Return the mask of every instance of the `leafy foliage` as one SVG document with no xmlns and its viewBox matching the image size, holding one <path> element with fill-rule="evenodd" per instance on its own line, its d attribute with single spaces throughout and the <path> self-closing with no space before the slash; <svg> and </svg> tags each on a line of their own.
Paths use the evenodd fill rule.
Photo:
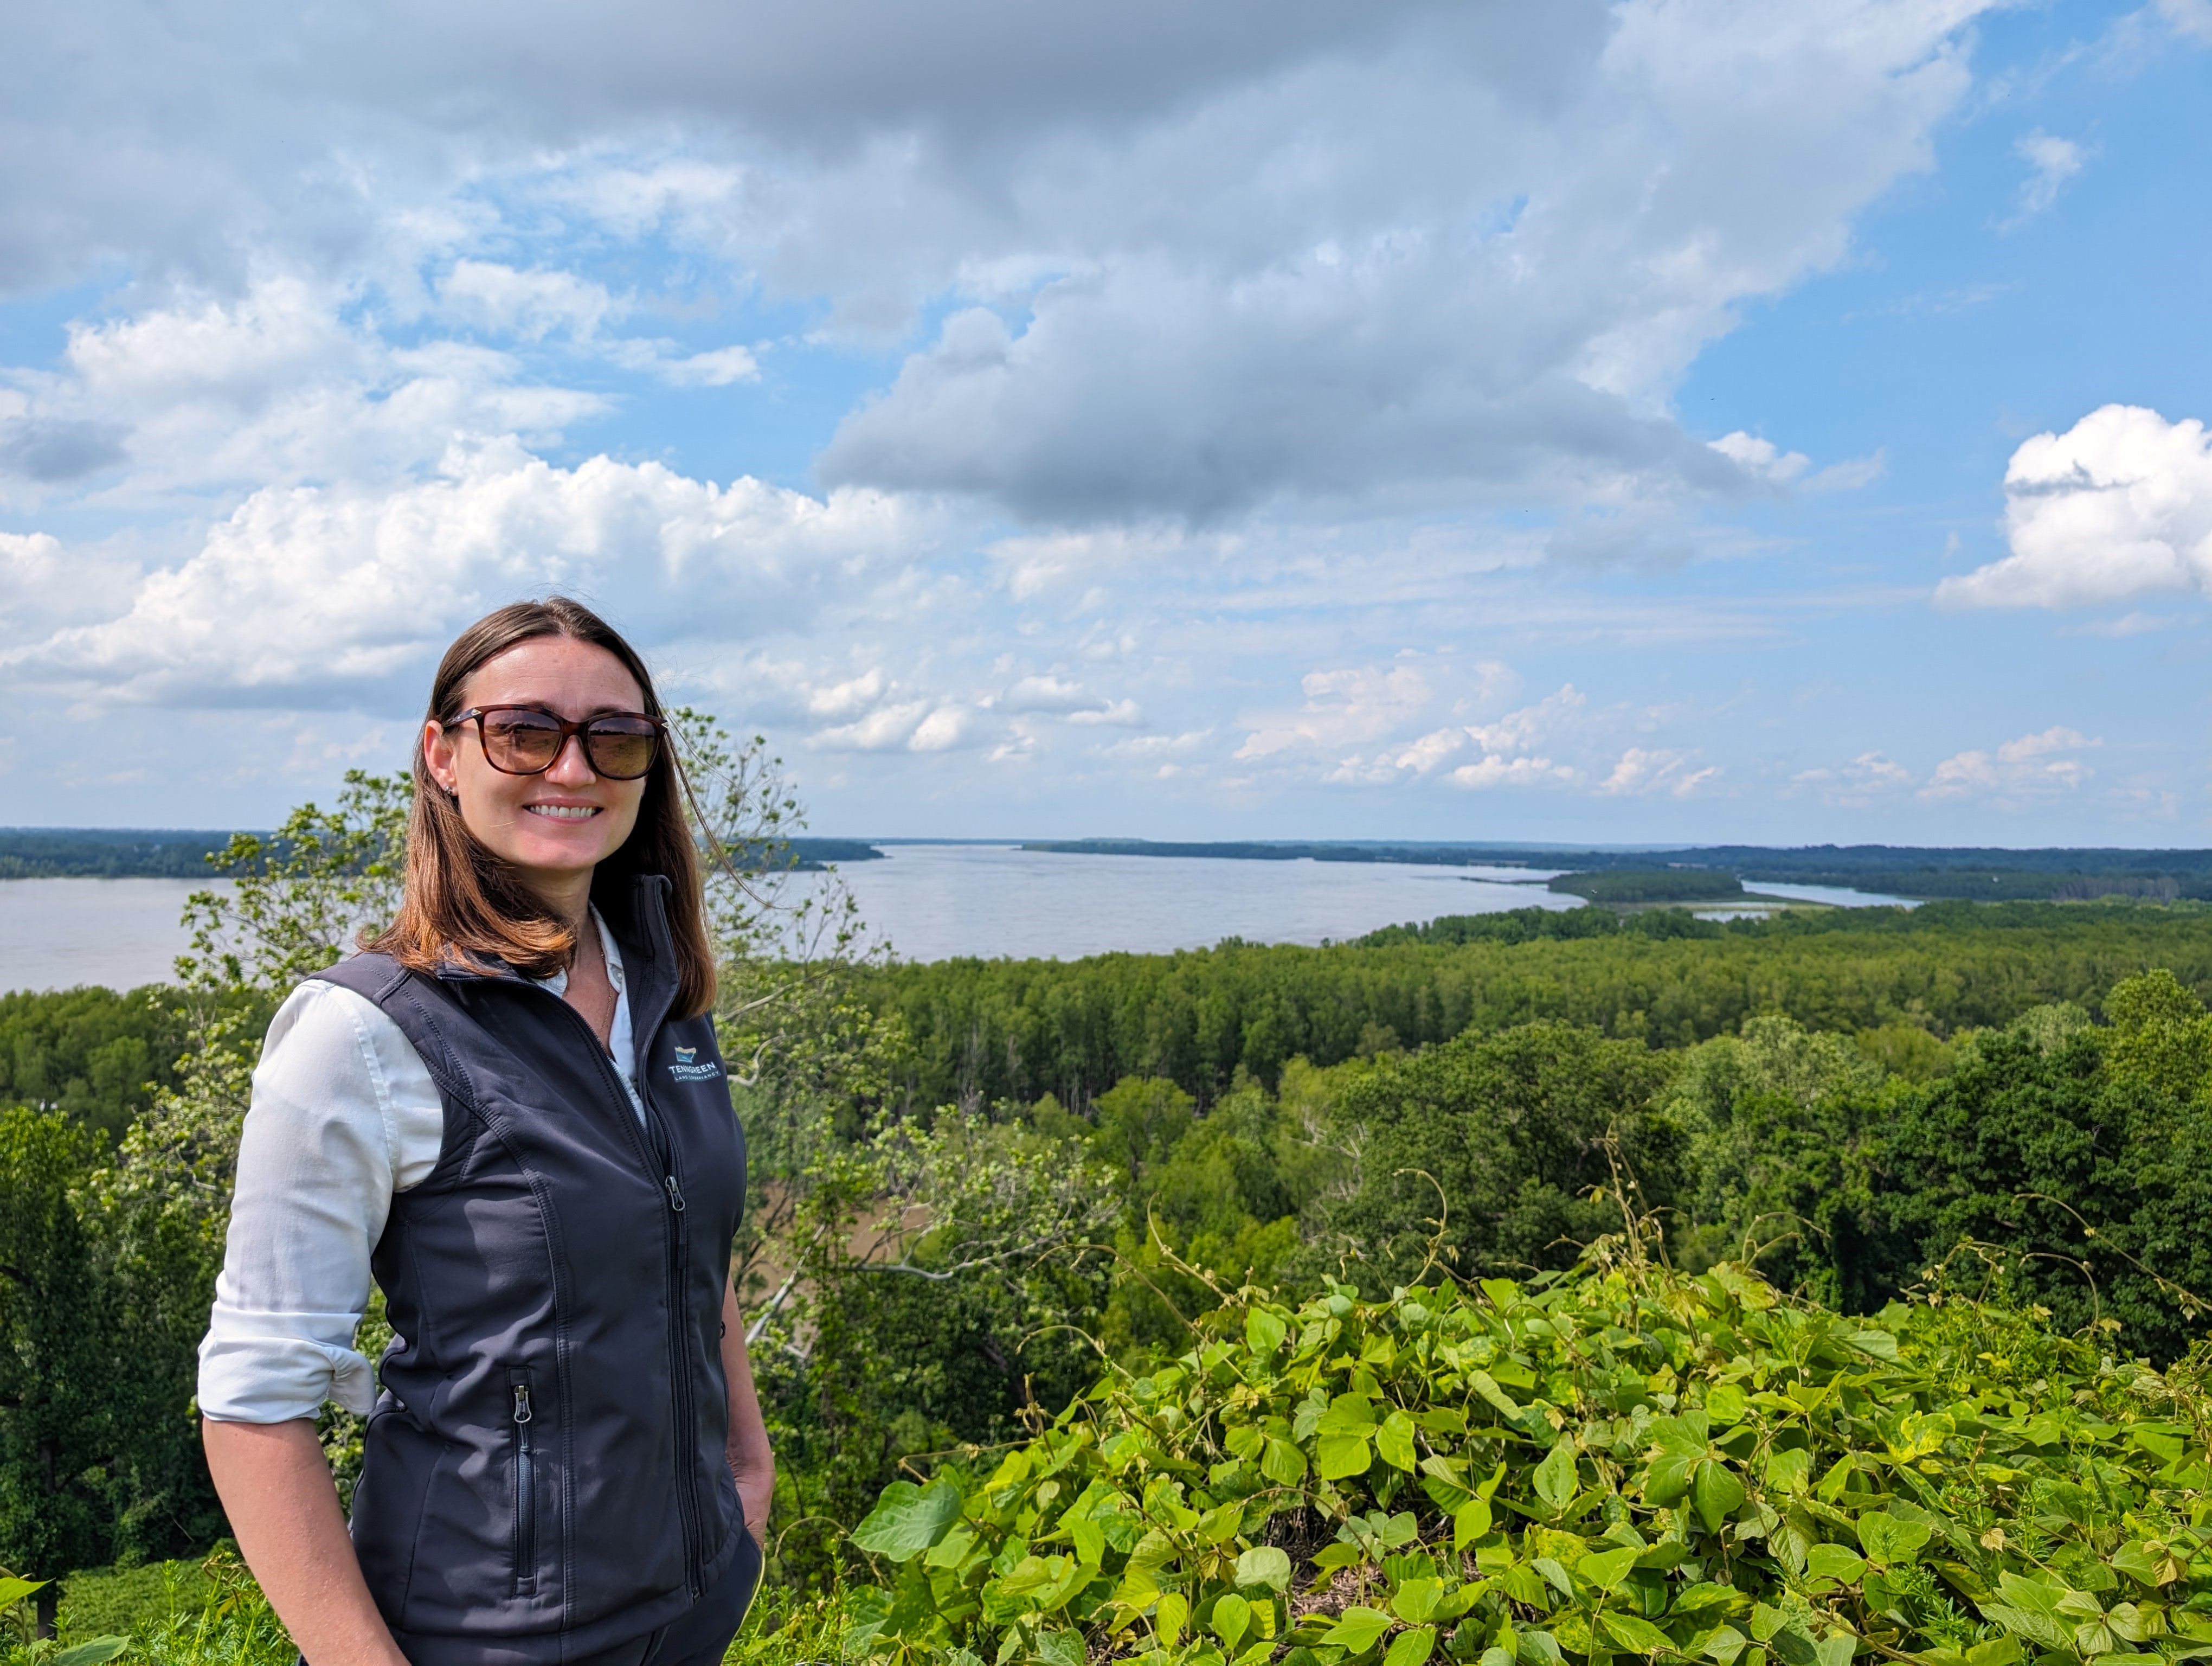
<svg viewBox="0 0 2212 1666">
<path fill-rule="evenodd" d="M 128 1432 L 116 1426 L 106 1389 L 115 1331 L 110 1308 L 112 1294 L 68 1193 L 86 1166 L 91 1139 L 58 1114 L 18 1110 L 0 1114 L 0 1560 L 13 1567 L 59 1569 L 109 1559 L 118 1475 L 118 1446 Z"/>
<path fill-rule="evenodd" d="M 1385 1061 L 1347 1091 L 1334 1120 L 1346 1140 L 1350 1171 L 1314 1213 L 1314 1259 L 1339 1258 L 1346 1275 L 1372 1292 L 1417 1280 L 1435 1255 L 1461 1275 L 1560 1264 L 1619 1217 L 1588 1200 L 1595 1188 L 1626 1187 L 1644 1210 L 1673 1204 L 1680 1188 L 1681 1130 L 1651 1110 L 1672 1062 L 1634 1043 L 1607 1040 L 1590 1028 L 1540 1022 L 1489 1037 L 1470 1034 L 1406 1059 Z"/>
<path fill-rule="evenodd" d="M 41 1110 L 59 1110 L 78 1123 L 117 1140 L 149 1103 L 149 1084 L 173 1087 L 173 1063 L 183 1047 L 185 1025 L 180 1004 L 173 990 L 154 987 L 123 994 L 88 988 L 52 992 L 19 991 L 0 996 L 0 1104 L 17 1103 Z"/>
<path fill-rule="evenodd" d="M 1844 1666 L 1860 1655 L 1947 1666 L 2191 1657 L 2212 1651 L 2212 1559 L 2207 1537 L 2207 1399 L 2197 1363 L 2162 1375 L 2057 1336 L 2027 1316 L 1944 1294 L 1856 1321 L 1792 1300 L 1733 1263 L 1693 1277 L 1656 1268 L 1615 1238 L 1569 1274 L 1399 1291 L 1370 1304 L 1345 1286 L 1294 1308 L 1246 1288 L 1197 1325 L 1188 1353 L 1147 1375 L 1115 1373 L 997 1463 L 890 1487 L 853 1538 L 882 1577 L 842 1601 L 848 1660 L 1078 1663 L 1110 1655 L 1167 1666 L 1417 1666 L 1436 1657 L 1499 1666 L 1646 1657 L 1734 1666 Z M 774 1635 L 748 1652 L 777 1659 Z"/>
</svg>

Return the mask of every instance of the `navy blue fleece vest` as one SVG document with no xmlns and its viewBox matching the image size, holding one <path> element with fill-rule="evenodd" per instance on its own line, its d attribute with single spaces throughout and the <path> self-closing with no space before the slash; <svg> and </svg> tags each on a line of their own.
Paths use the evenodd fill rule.
<svg viewBox="0 0 2212 1666">
<path fill-rule="evenodd" d="M 744 1152 L 709 1018 L 670 1018 L 677 977 L 661 879 L 649 876 L 596 900 L 623 952 L 645 1127 L 588 1025 L 566 1002 L 517 975 L 447 969 L 429 978 L 368 953 L 318 975 L 377 1003 L 414 1044 L 442 1094 L 446 1128 L 440 1161 L 423 1183 L 398 1195 L 371 1262 L 393 1327 L 353 1507 L 352 1535 L 371 1593 L 413 1666 L 574 1660 L 656 1630 L 683 1614 L 729 1565 L 745 1529 L 725 1457 L 728 1399 L 720 1355 L 722 1295 L 744 1191 Z"/>
</svg>

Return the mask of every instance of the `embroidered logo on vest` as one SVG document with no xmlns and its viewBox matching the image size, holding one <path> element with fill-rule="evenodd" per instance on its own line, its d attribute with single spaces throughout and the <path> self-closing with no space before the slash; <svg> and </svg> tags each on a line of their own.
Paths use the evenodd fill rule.
<svg viewBox="0 0 2212 1666">
<path fill-rule="evenodd" d="M 677 1061 L 669 1067 L 672 1079 L 680 1082 L 713 1079 L 721 1076 L 720 1066 L 711 1061 L 702 1063 L 696 1061 L 697 1048 L 678 1047 L 674 1049 Z"/>
</svg>

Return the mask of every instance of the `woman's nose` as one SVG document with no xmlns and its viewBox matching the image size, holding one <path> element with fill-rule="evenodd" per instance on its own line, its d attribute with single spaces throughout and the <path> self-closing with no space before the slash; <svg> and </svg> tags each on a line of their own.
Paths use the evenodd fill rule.
<svg viewBox="0 0 2212 1666">
<path fill-rule="evenodd" d="M 566 736 L 562 748 L 545 773 L 547 778 L 561 784 L 580 786 L 595 781 L 597 777 L 586 752 L 582 735 Z"/>
</svg>

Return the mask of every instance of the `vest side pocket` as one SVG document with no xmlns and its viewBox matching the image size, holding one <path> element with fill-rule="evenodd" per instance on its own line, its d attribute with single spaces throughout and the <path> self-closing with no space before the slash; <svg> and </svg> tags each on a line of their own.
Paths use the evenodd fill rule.
<svg viewBox="0 0 2212 1666">
<path fill-rule="evenodd" d="M 527 1367 L 509 1368 L 511 1465 L 514 1505 L 513 1558 L 513 1591 L 517 1596 L 534 1595 L 537 1581 L 537 1484 L 531 1374 Z"/>
</svg>

